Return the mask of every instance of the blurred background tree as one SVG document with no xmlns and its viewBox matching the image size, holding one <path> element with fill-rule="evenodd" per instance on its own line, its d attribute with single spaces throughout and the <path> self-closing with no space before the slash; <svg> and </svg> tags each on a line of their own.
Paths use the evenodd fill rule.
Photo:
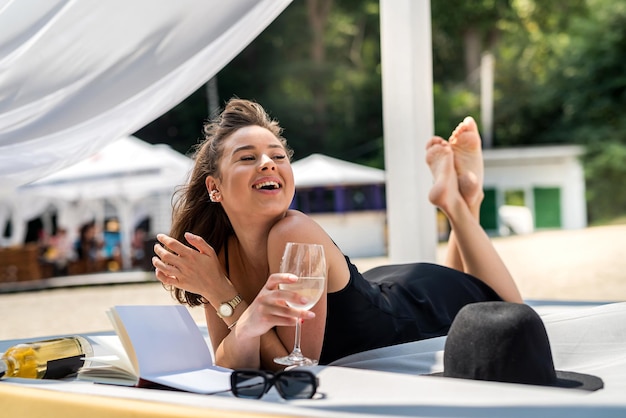
<svg viewBox="0 0 626 418">
<path fill-rule="evenodd" d="M 551 144 L 580 144 L 586 146 L 585 167 L 587 175 L 588 213 L 592 222 L 626 214 L 626 188 L 621 184 L 626 174 L 626 111 L 626 2 L 610 0 L 555 0 L 548 2 L 536 0 L 431 1 L 435 119 L 435 133 L 446 136 L 466 114 L 470 114 L 480 121 L 479 68 L 481 55 L 488 51 L 495 56 L 494 147 Z M 201 127 L 212 107 L 219 106 L 233 96 L 258 100 L 281 124 L 298 160 L 316 152 L 384 169 L 379 14 L 379 0 L 295 0 L 268 28 L 217 75 L 208 86 L 200 89 L 179 105 L 135 134 L 152 143 L 169 143 L 180 152 L 188 153 L 201 136 Z"/>
</svg>

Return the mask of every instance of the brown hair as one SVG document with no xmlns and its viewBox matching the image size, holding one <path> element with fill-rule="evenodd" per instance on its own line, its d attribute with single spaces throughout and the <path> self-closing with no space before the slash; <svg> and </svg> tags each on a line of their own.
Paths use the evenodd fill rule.
<svg viewBox="0 0 626 418">
<path fill-rule="evenodd" d="M 247 100 L 235 98 L 228 101 L 222 113 L 213 120 L 209 120 L 203 127 L 204 140 L 196 146 L 193 158 L 195 162 L 188 182 L 174 193 L 174 197 L 172 225 L 170 235 L 189 246 L 184 237 L 186 231 L 200 236 L 219 253 L 230 235 L 234 233 L 232 226 L 220 203 L 211 203 L 205 183 L 207 176 L 221 178 L 218 167 L 223 154 L 224 144 L 228 137 L 240 128 L 256 125 L 267 129 L 279 139 L 291 160 L 293 153 L 282 136 L 282 129 L 276 120 L 272 120 L 260 104 Z M 179 303 L 194 306 L 202 304 L 204 299 L 199 295 L 172 286 L 168 288 Z"/>
</svg>

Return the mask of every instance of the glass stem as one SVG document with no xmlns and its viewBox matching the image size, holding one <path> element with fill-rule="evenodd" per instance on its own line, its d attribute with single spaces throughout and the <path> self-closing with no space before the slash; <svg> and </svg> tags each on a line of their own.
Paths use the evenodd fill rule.
<svg viewBox="0 0 626 418">
<path fill-rule="evenodd" d="M 294 357 L 301 358 L 303 357 L 300 346 L 301 340 L 301 325 L 302 319 L 298 318 L 297 319 L 297 320 L 295 328 L 295 337 L 294 348 L 291 355 Z"/>
</svg>

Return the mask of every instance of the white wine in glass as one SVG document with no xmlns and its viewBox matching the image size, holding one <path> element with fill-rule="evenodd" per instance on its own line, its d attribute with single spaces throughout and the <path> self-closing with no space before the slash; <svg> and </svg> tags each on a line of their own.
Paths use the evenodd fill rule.
<svg viewBox="0 0 626 418">
<path fill-rule="evenodd" d="M 290 273 L 299 277 L 295 283 L 281 284 L 280 289 L 292 291 L 307 299 L 307 304 L 299 304 L 287 303 L 292 307 L 306 310 L 310 309 L 317 303 L 324 292 L 326 273 L 326 264 L 323 246 L 318 244 L 290 243 L 286 244 L 280 268 L 280 273 Z M 317 360 L 306 358 L 302 353 L 300 348 L 301 332 L 301 321 L 298 317 L 296 324 L 294 349 L 290 354 L 284 357 L 274 358 L 276 363 L 289 366 L 302 366 L 317 365 Z"/>
</svg>

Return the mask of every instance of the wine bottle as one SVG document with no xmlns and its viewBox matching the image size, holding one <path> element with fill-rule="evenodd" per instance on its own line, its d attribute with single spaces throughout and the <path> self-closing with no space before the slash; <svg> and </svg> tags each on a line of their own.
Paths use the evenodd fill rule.
<svg viewBox="0 0 626 418">
<path fill-rule="evenodd" d="M 71 336 L 46 340 L 36 341 L 18 344 L 7 349 L 0 359 L 0 377 L 15 377 L 39 379 L 59 379 L 75 373 L 84 365 L 84 357 L 89 357 L 93 355 L 93 348 L 86 338 L 79 336 Z"/>
</svg>

